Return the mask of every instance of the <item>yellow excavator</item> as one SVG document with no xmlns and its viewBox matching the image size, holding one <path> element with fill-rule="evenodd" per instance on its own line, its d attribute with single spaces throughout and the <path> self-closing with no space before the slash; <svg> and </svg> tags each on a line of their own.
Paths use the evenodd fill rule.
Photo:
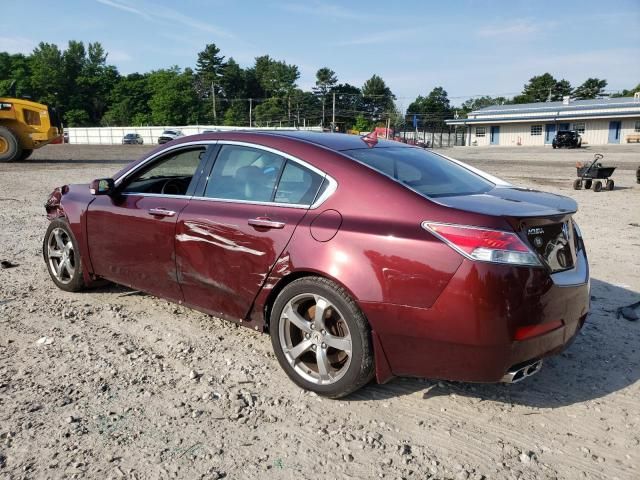
<svg viewBox="0 0 640 480">
<path fill-rule="evenodd" d="M 0 97 L 0 163 L 24 160 L 29 157 L 34 150 L 61 138 L 63 134 L 63 129 L 57 112 L 49 106 L 27 100 L 7 97 Z"/>
</svg>

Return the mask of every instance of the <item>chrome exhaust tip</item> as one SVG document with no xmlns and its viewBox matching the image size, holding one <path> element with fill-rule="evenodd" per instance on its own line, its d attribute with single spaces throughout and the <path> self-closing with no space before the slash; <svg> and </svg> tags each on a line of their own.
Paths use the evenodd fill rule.
<svg viewBox="0 0 640 480">
<path fill-rule="evenodd" d="M 539 372 L 542 367 L 542 360 L 538 360 L 536 361 L 522 366 L 509 371 L 502 377 L 501 382 L 506 383 L 516 383 Z"/>
</svg>

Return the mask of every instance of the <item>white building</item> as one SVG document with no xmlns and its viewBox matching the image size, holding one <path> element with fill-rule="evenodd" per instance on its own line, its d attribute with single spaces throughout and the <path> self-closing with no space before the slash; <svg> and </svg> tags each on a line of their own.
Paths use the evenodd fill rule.
<svg viewBox="0 0 640 480">
<path fill-rule="evenodd" d="M 619 144 L 640 140 L 640 94 L 633 97 L 611 98 L 588 100 L 571 100 L 566 97 L 563 101 L 525 104 L 503 105 L 495 105 L 470 112 L 467 119 L 455 119 L 446 121 L 450 126 L 466 126 L 465 145 L 495 145 L 516 146 L 551 145 L 557 131 L 562 130 L 577 130 L 581 135 L 583 145 Z"/>
</svg>

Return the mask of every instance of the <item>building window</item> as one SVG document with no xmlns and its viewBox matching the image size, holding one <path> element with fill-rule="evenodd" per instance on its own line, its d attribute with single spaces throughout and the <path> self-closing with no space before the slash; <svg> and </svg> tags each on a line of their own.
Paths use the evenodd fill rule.
<svg viewBox="0 0 640 480">
<path fill-rule="evenodd" d="M 575 130 L 580 134 L 584 134 L 585 132 L 585 122 L 578 122 L 573 124 L 573 130 Z"/>
<path fill-rule="evenodd" d="M 542 134 L 542 125 L 532 125 L 531 128 L 531 136 L 541 136 Z"/>
<path fill-rule="evenodd" d="M 485 137 L 485 127 L 476 127 L 475 132 L 475 136 L 478 137 Z"/>
<path fill-rule="evenodd" d="M 640 121 L 636 121 L 635 123 L 635 127 L 634 130 L 636 133 L 640 133 Z"/>
</svg>

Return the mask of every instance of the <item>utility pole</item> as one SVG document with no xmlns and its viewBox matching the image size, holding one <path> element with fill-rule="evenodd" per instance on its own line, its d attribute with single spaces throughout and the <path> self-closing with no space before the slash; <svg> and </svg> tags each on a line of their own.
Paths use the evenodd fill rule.
<svg viewBox="0 0 640 480">
<path fill-rule="evenodd" d="M 214 82 L 212 82 L 211 87 L 212 98 L 213 112 L 214 124 L 217 125 L 217 119 L 216 104 L 215 93 Z"/>
<path fill-rule="evenodd" d="M 336 95 L 334 91 L 332 95 L 333 96 L 332 101 L 332 132 L 335 132 L 335 117 Z"/>
<path fill-rule="evenodd" d="M 249 126 L 251 129 L 252 125 L 252 98 L 249 98 Z"/>
</svg>

